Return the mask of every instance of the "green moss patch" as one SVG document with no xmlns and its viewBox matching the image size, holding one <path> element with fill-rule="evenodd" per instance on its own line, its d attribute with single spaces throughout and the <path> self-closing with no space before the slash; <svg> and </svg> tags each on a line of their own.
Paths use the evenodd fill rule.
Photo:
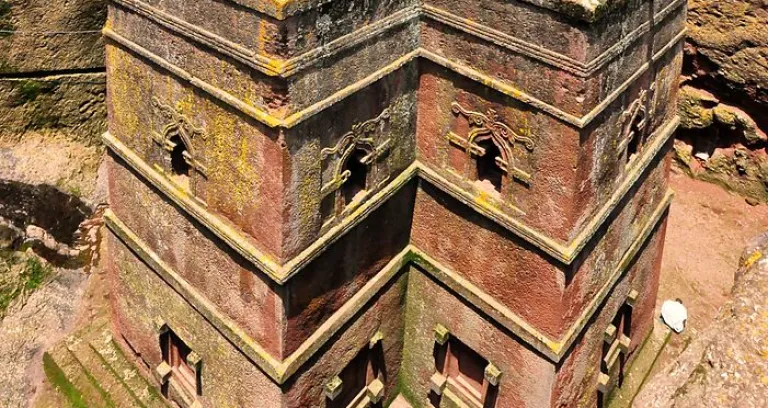
<svg viewBox="0 0 768 408">
<path fill-rule="evenodd" d="M 0 316 L 4 316 L 7 310 L 13 303 L 17 299 L 23 295 L 27 295 L 33 292 L 47 282 L 50 277 L 53 276 L 53 269 L 48 265 L 42 264 L 38 258 L 33 256 L 20 261 L 17 255 L 11 254 L 3 257 L 0 267 Z"/>
<path fill-rule="evenodd" d="M 11 18 L 11 3 L 5 0 L 0 0 L 0 37 L 6 37 L 11 35 L 15 28 L 12 23 Z"/>
<path fill-rule="evenodd" d="M 63 370 L 59 367 L 48 353 L 43 354 L 43 367 L 47 378 L 53 387 L 65 397 L 73 408 L 87 408 L 88 406 L 83 396 L 67 378 Z"/>
<path fill-rule="evenodd" d="M 48 81 L 22 80 L 15 86 L 16 96 L 14 103 L 17 107 L 34 101 L 42 94 L 47 94 L 52 92 L 59 85 L 58 81 Z"/>
</svg>

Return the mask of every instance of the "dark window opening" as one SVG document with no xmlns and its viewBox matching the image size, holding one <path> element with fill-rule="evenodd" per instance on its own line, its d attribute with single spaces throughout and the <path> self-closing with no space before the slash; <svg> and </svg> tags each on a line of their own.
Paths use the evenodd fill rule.
<svg viewBox="0 0 768 408">
<path fill-rule="evenodd" d="M 496 158 L 501 156 L 500 150 L 492 140 L 488 139 L 478 143 L 478 145 L 485 150 L 485 155 L 476 157 L 477 171 L 477 179 L 481 182 L 489 182 L 497 192 L 501 191 L 503 176 L 503 172 L 496 162 Z"/>
<path fill-rule="evenodd" d="M 607 341 L 603 342 L 600 367 L 600 372 L 608 377 L 608 387 L 611 388 L 615 387 L 622 388 L 625 378 L 626 364 L 627 357 L 625 352 L 615 350 L 624 337 L 629 340 L 632 329 L 632 306 L 625 303 L 619 310 L 610 324 L 615 328 L 615 336 L 612 342 Z M 598 390 L 597 408 L 604 408 L 606 404 L 606 398 L 609 396 Z M 612 351 L 619 353 L 617 357 L 614 353 L 616 360 L 612 361 L 613 365 L 609 366 L 607 359 L 611 356 Z"/>
<path fill-rule="evenodd" d="M 184 157 L 184 153 L 188 150 L 186 146 L 178 136 L 174 136 L 169 141 L 174 144 L 173 150 L 171 152 L 171 169 L 174 175 L 188 177 L 190 172 L 190 166 Z"/>
<path fill-rule="evenodd" d="M 161 340 L 163 359 L 172 368 L 172 378 L 191 393 L 196 395 L 197 383 L 195 369 L 189 365 L 188 358 L 192 351 L 173 331 L 167 331 Z M 167 388 L 163 391 L 167 396 Z"/>
<path fill-rule="evenodd" d="M 384 364 L 383 349 L 380 342 L 372 348 L 366 347 L 360 351 L 338 376 L 342 381 L 342 389 L 339 395 L 327 404 L 327 408 L 347 408 L 373 381 L 378 379 L 384 381 Z M 378 404 L 373 406 L 378 408 Z"/>
<path fill-rule="evenodd" d="M 447 362 L 446 369 L 447 377 L 453 379 L 460 388 L 476 400 L 481 400 L 483 391 L 484 377 L 484 370 L 489 363 L 476 352 L 460 342 L 452 339 L 449 343 L 449 358 Z"/>
<path fill-rule="evenodd" d="M 350 204 L 360 193 L 366 190 L 367 186 L 368 166 L 361 161 L 368 154 L 362 150 L 355 150 L 348 159 L 344 166 L 343 171 L 349 171 L 350 175 L 346 181 L 342 186 L 342 193 L 345 206 Z"/>
<path fill-rule="evenodd" d="M 635 156 L 639 153 L 641 145 L 641 131 L 638 127 L 638 122 L 636 121 L 632 123 L 630 136 L 627 147 L 627 154 L 626 159 L 628 163 L 633 160 Z"/>
<path fill-rule="evenodd" d="M 452 336 L 445 345 L 437 348 L 435 354 L 437 370 L 448 380 L 448 386 L 464 400 L 485 407 L 494 407 L 497 393 L 497 387 L 490 384 L 484 373 L 490 363 L 479 354 Z M 431 394 L 430 399 L 436 402 L 440 397 Z"/>
</svg>

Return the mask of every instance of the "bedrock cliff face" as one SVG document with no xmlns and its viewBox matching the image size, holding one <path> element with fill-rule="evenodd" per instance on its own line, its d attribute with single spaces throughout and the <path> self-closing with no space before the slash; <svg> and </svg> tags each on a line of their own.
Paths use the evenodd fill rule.
<svg viewBox="0 0 768 408">
<path fill-rule="evenodd" d="M 97 143 L 99 134 L 105 129 L 106 113 L 104 105 L 105 85 L 103 41 L 100 32 L 106 17 L 106 2 L 102 0 L 0 0 L 0 141 L 19 137 L 29 133 L 58 134 L 90 144 Z"/>
<path fill-rule="evenodd" d="M 766 153 L 768 121 L 768 4 L 765 0 L 689 0 L 688 37 L 685 52 L 685 62 L 679 109 L 683 121 L 676 146 L 677 158 L 694 177 L 715 182 L 749 197 L 750 202 L 768 201 L 768 157 Z"/>
<path fill-rule="evenodd" d="M 736 275 L 732 298 L 722 309 L 712 325 L 700 334 L 675 361 L 669 363 L 645 386 L 634 402 L 634 407 L 647 408 L 690 408 L 703 406 L 701 401 L 706 401 L 706 406 L 714 408 L 747 407 L 762 407 L 768 399 L 768 315 L 768 304 L 765 294 L 768 289 L 768 234 L 763 234 L 750 242 L 744 252 Z"/>
</svg>

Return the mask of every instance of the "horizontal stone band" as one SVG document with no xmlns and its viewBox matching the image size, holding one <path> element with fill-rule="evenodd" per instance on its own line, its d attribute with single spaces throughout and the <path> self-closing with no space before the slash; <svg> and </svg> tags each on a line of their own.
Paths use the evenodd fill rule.
<svg viewBox="0 0 768 408">
<path fill-rule="evenodd" d="M 273 381 L 282 384 L 294 374 L 338 332 L 375 296 L 394 279 L 410 264 L 417 266 L 415 271 L 425 273 L 443 284 L 465 301 L 474 306 L 482 313 L 514 334 L 554 363 L 558 363 L 574 343 L 589 320 L 612 290 L 668 209 L 673 193 L 669 190 L 602 287 L 561 339 L 555 340 L 538 330 L 508 308 L 449 268 L 441 264 L 413 245 L 409 245 L 393 258 L 389 263 L 349 300 L 320 326 L 296 351 L 283 360 L 275 359 L 259 344 L 249 336 L 235 323 L 169 266 L 144 242 L 109 210 L 105 214 L 106 225 L 112 233 L 193 307 L 199 313 L 250 360 L 260 367 Z"/>
</svg>

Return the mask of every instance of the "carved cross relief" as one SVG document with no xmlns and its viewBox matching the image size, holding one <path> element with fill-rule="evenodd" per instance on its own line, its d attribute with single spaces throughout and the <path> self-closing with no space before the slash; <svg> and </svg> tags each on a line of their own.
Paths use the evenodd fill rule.
<svg viewBox="0 0 768 408">
<path fill-rule="evenodd" d="M 321 195 L 324 199 L 332 193 L 334 203 L 333 216 L 341 213 L 344 208 L 344 203 L 342 198 L 341 189 L 348 181 L 352 175 L 352 171 L 346 167 L 349 161 L 355 159 L 354 154 L 362 152 L 363 156 L 359 158 L 359 164 L 366 166 L 368 170 L 365 176 L 369 182 L 379 179 L 378 174 L 379 170 L 378 160 L 390 150 L 390 138 L 377 142 L 375 135 L 385 121 L 390 119 L 390 109 L 385 109 L 375 118 L 353 125 L 352 129 L 341 137 L 335 146 L 321 149 L 321 158 L 331 169 L 331 175 L 330 180 L 323 180 L 323 185 L 321 189 Z"/>
<path fill-rule="evenodd" d="M 184 160 L 189 166 L 197 171 L 206 178 L 207 169 L 197 157 L 192 141 L 195 137 L 200 137 L 205 140 L 207 136 L 203 129 L 194 124 L 182 113 L 178 110 L 168 105 L 164 104 L 157 98 L 153 96 L 152 101 L 153 105 L 160 114 L 167 121 L 159 132 L 153 132 L 152 137 L 155 143 L 159 145 L 164 151 L 166 160 L 170 162 L 172 153 L 177 147 L 178 143 L 182 143 L 185 148 L 182 154 Z"/>
<path fill-rule="evenodd" d="M 471 127 L 467 135 L 463 137 L 453 132 L 449 132 L 446 137 L 450 143 L 464 150 L 469 158 L 478 158 L 486 155 L 486 150 L 477 143 L 489 140 L 498 148 L 501 155 L 495 158 L 496 165 L 506 174 L 526 184 L 530 183 L 531 175 L 518 166 L 517 159 L 515 155 L 515 144 L 521 144 L 527 151 L 534 151 L 535 143 L 532 138 L 520 134 L 501 121 L 496 111 L 489 108 L 485 114 L 469 110 L 454 101 L 451 108 L 454 114 L 465 118 Z"/>
</svg>

